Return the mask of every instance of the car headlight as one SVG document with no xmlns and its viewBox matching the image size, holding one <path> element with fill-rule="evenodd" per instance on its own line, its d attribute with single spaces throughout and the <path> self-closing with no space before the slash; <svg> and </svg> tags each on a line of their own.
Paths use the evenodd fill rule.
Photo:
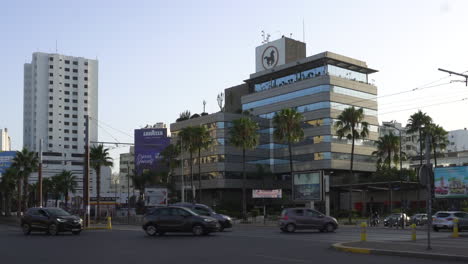
<svg viewBox="0 0 468 264">
<path fill-rule="evenodd" d="M 80 218 L 79 221 L 80 225 L 81 224 L 83 223 L 83 219 Z"/>
<path fill-rule="evenodd" d="M 57 221 L 63 223 L 67 221 L 66 219 L 58 218 L 57 217 Z"/>
<path fill-rule="evenodd" d="M 210 219 L 204 218 L 203 220 L 206 222 L 212 222 L 212 220 Z"/>
<path fill-rule="evenodd" d="M 232 218 L 228 216 L 225 216 L 225 219 L 229 221 L 232 221 Z"/>
</svg>

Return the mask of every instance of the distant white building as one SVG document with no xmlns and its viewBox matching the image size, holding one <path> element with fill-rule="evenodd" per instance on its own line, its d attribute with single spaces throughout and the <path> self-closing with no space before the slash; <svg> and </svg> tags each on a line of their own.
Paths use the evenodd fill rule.
<svg viewBox="0 0 468 264">
<path fill-rule="evenodd" d="M 43 177 L 50 177 L 64 170 L 71 171 L 77 176 L 78 185 L 76 195 L 82 196 L 82 187 L 85 140 L 85 121 L 88 114 L 91 119 L 89 125 L 89 141 L 98 141 L 98 131 L 96 121 L 98 117 L 98 61 L 86 58 L 38 52 L 32 54 L 32 62 L 24 64 L 24 90 L 23 139 L 24 147 L 32 151 L 39 151 L 40 142 L 42 139 L 43 165 Z M 101 178 L 110 178 L 110 171 L 103 169 Z M 95 185 L 95 178 L 92 176 L 90 186 L 93 194 Z M 32 182 L 37 181 L 37 173 L 30 176 Z M 105 192 L 104 185 L 100 192 Z"/>
<path fill-rule="evenodd" d="M 11 139 L 8 133 L 8 129 L 6 128 L 2 129 L 0 129 L 0 151 L 11 151 Z"/>
<path fill-rule="evenodd" d="M 120 154 L 120 161 L 119 180 L 119 184 L 120 188 L 118 189 L 119 193 L 128 193 L 129 189 L 132 194 L 130 196 L 132 195 L 134 191 L 134 187 L 131 178 L 129 178 L 129 174 L 132 175 L 135 169 L 134 158 L 135 160 L 134 146 L 130 146 L 129 153 L 124 153 Z"/>
<path fill-rule="evenodd" d="M 454 130 L 448 132 L 448 139 L 450 143 L 448 144 L 447 148 L 447 152 L 457 152 L 468 151 L 468 131 L 465 127 L 464 129 Z"/>
</svg>

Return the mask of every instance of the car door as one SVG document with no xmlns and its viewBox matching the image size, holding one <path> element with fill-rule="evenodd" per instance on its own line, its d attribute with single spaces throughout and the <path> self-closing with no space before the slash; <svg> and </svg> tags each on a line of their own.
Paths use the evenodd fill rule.
<svg viewBox="0 0 468 264">
<path fill-rule="evenodd" d="M 295 220 L 296 228 L 299 229 L 303 229 L 307 228 L 308 224 L 307 219 L 305 215 L 304 209 L 294 209 L 292 218 Z"/>
<path fill-rule="evenodd" d="M 38 213 L 35 217 L 34 215 L 35 220 L 33 220 L 37 223 L 37 227 L 44 230 L 48 228 L 49 224 L 49 214 L 44 210 L 39 208 Z"/>
<path fill-rule="evenodd" d="M 34 208 L 32 208 L 28 210 L 24 216 L 23 221 L 31 226 L 31 228 L 36 229 L 38 228 L 37 217 L 38 213 L 38 209 Z"/>
<path fill-rule="evenodd" d="M 307 223 L 308 228 L 319 228 L 324 226 L 324 223 L 322 223 L 323 219 L 324 218 L 322 214 L 316 211 L 311 209 L 307 209 L 306 211 L 305 209 L 305 216 Z"/>
<path fill-rule="evenodd" d="M 162 230 L 169 231 L 171 228 L 171 208 L 160 208 L 162 209 L 158 209 L 157 216 L 155 221 L 157 226 Z"/>
<path fill-rule="evenodd" d="M 179 208 L 174 208 L 174 216 L 173 220 L 174 228 L 178 229 L 180 231 L 190 231 L 191 229 L 192 224 L 191 220 L 192 214 L 190 213 L 186 210 Z"/>
</svg>

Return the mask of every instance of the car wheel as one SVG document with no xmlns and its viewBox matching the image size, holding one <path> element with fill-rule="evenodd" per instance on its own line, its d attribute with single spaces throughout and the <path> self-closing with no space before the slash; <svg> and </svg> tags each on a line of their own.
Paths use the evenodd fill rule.
<svg viewBox="0 0 468 264">
<path fill-rule="evenodd" d="M 294 232 L 295 232 L 296 228 L 297 227 L 293 224 L 287 224 L 285 228 L 287 232 L 291 233 Z"/>
<path fill-rule="evenodd" d="M 150 236 L 154 236 L 158 233 L 157 228 L 155 225 L 148 225 L 145 230 L 146 234 Z"/>
<path fill-rule="evenodd" d="M 325 225 L 324 229 L 327 233 L 334 232 L 336 228 L 335 227 L 333 224 L 329 223 Z"/>
<path fill-rule="evenodd" d="M 204 228 L 202 227 L 204 226 L 198 225 L 194 225 L 192 228 L 192 233 L 196 236 L 200 236 L 204 234 L 205 232 Z"/>
<path fill-rule="evenodd" d="M 80 235 L 81 231 L 72 231 L 72 234 L 75 235 Z"/>
<path fill-rule="evenodd" d="M 440 229 L 436 226 L 433 226 L 433 230 L 436 232 L 440 231 L 438 230 Z"/>
<path fill-rule="evenodd" d="M 31 232 L 31 226 L 28 224 L 23 224 L 22 226 L 22 230 L 24 235 L 29 235 Z"/>
<path fill-rule="evenodd" d="M 48 228 L 48 234 L 52 236 L 56 236 L 58 233 L 58 228 L 56 224 L 50 224 Z"/>
</svg>

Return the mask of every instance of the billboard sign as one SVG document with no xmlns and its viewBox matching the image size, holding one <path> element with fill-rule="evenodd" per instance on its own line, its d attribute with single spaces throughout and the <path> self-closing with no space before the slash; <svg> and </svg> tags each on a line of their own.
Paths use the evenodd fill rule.
<svg viewBox="0 0 468 264">
<path fill-rule="evenodd" d="M 265 190 L 261 189 L 253 189 L 252 192 L 252 198 L 282 198 L 282 189 Z"/>
<path fill-rule="evenodd" d="M 150 170 L 154 171 L 161 167 L 160 160 L 160 152 L 166 148 L 170 144 L 170 139 L 167 135 L 167 128 L 153 128 L 149 129 L 137 129 L 134 131 L 135 145 L 135 169 L 137 174 L 139 175 L 145 170 Z"/>
<path fill-rule="evenodd" d="M 293 179 L 294 201 L 320 201 L 322 198 L 322 179 L 320 170 L 315 172 L 307 172 L 295 173 Z"/>
<path fill-rule="evenodd" d="M 457 167 L 445 167 L 435 168 L 434 173 L 434 190 L 436 198 L 468 198 L 468 166 L 461 166 Z"/>
<path fill-rule="evenodd" d="M 0 152 L 0 176 L 12 165 L 13 161 L 13 159 L 16 155 L 16 151 L 3 151 L 5 152 Z"/>
<path fill-rule="evenodd" d="M 168 192 L 167 188 L 146 188 L 145 191 L 145 206 L 156 206 L 167 205 Z"/>
</svg>

